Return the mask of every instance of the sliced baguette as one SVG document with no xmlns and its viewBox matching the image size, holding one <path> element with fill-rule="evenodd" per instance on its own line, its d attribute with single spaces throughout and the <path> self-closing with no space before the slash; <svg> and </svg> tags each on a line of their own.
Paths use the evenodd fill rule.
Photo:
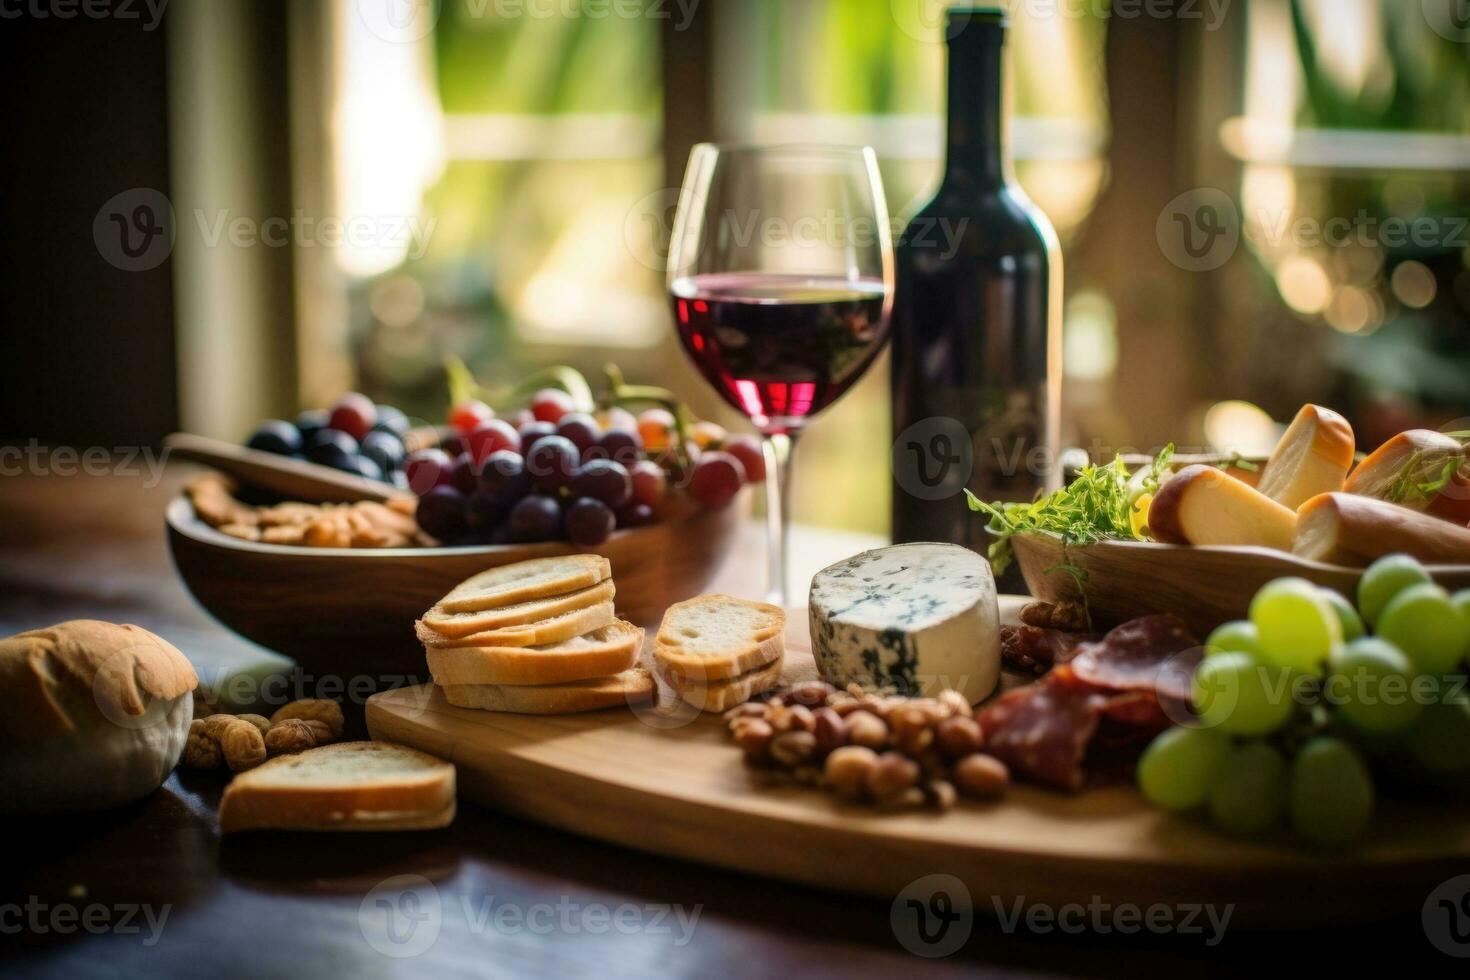
<svg viewBox="0 0 1470 980">
<path fill-rule="evenodd" d="M 676 686 L 696 682 L 706 683 L 734 678 L 779 659 L 784 651 L 785 612 L 778 606 L 720 595 L 706 595 L 673 605 L 665 613 L 654 643 L 653 655 L 660 672 L 677 681 Z"/>
<path fill-rule="evenodd" d="M 461 707 L 527 714 L 568 714 L 646 702 L 652 699 L 655 689 L 653 678 L 644 666 L 636 666 L 611 676 L 560 684 L 533 686 L 511 686 L 488 684 L 448 685 L 441 688 L 449 704 Z"/>
<path fill-rule="evenodd" d="M 612 601 L 615 594 L 614 583 L 609 579 L 590 587 L 555 597 L 535 599 L 491 609 L 461 612 L 448 612 L 438 603 L 424 615 L 422 622 L 428 628 L 439 634 L 450 637 L 461 637 L 480 632 L 534 623 L 570 612 Z"/>
<path fill-rule="evenodd" d="M 779 658 L 735 678 L 708 683 L 688 682 L 682 684 L 674 683 L 673 687 L 682 701 L 704 712 L 723 712 L 777 685 L 782 674 L 784 657 Z"/>
<path fill-rule="evenodd" d="M 458 637 L 446 636 L 429 627 L 421 620 L 415 622 L 415 631 L 419 640 L 428 648 L 490 647 L 527 647 L 553 644 L 579 636 L 612 624 L 617 618 L 613 602 L 605 602 L 532 623 L 505 627 Z"/>
<path fill-rule="evenodd" d="M 249 830 L 361 830 L 428 829 L 448 825 L 455 813 L 455 766 L 414 749 L 382 742 L 348 742 L 328 745 L 292 755 L 280 756 L 235 777 L 223 794 L 218 811 L 222 833 Z"/>
<path fill-rule="evenodd" d="M 620 620 L 584 635 L 549 645 L 522 647 L 432 648 L 427 649 L 428 668 L 439 686 L 488 684 L 507 685 L 534 685 L 561 684 L 618 674 L 637 664 L 643 642 L 644 630 Z"/>
<path fill-rule="evenodd" d="M 610 565 L 605 557 L 597 555 L 570 555 L 534 559 L 489 569 L 466 580 L 449 592 L 438 604 L 445 613 L 470 612 L 507 606 L 532 600 L 557 596 L 591 587 L 612 577 Z"/>
</svg>

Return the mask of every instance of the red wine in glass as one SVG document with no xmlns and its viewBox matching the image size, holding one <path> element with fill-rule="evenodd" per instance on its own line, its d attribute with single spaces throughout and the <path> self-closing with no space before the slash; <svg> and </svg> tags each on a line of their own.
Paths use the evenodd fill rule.
<svg viewBox="0 0 1470 980">
<path fill-rule="evenodd" d="M 880 349 L 887 329 L 883 310 L 888 291 L 881 277 L 847 278 L 756 272 L 702 274 L 676 279 L 669 285 L 680 340 L 703 375 L 730 404 L 747 415 L 764 432 L 781 432 L 795 428 L 839 398 L 863 373 Z"/>
</svg>

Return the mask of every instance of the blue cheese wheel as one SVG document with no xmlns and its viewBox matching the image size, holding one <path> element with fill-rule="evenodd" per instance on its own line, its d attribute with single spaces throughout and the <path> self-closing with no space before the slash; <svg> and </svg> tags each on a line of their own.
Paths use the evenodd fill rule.
<svg viewBox="0 0 1470 980">
<path fill-rule="evenodd" d="M 1000 674 L 999 614 L 995 583 L 987 560 L 957 544 L 912 543 L 868 551 L 828 567 L 813 578 L 810 596 L 810 632 L 815 659 L 823 679 L 840 688 L 854 682 L 866 689 L 891 688 L 904 695 L 933 696 L 945 689 L 959 690 L 973 705 L 992 694 Z"/>
</svg>

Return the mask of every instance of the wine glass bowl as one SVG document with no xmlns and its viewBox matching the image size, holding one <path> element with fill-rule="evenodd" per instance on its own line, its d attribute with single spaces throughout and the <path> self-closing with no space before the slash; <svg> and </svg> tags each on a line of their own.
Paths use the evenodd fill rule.
<svg viewBox="0 0 1470 980">
<path fill-rule="evenodd" d="M 767 497 L 772 601 L 784 601 L 785 506 L 792 441 L 808 421 L 833 403 L 864 374 L 886 342 L 893 299 L 894 265 L 889 215 L 872 149 L 822 146 L 722 147 L 701 143 L 692 152 L 678 204 L 669 254 L 668 284 L 678 336 L 694 364 L 724 400 L 749 417 L 763 437 L 767 463 Z"/>
</svg>

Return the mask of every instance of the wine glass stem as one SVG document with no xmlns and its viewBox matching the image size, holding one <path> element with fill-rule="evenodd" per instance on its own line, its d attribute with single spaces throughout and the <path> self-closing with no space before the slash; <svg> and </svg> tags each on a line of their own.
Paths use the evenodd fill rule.
<svg viewBox="0 0 1470 980">
<path fill-rule="evenodd" d="M 768 565 L 768 587 L 766 601 L 785 608 L 788 598 L 786 564 L 789 522 L 789 494 L 791 461 L 795 438 L 789 432 L 763 435 L 763 449 L 766 466 L 766 509 Z"/>
</svg>

